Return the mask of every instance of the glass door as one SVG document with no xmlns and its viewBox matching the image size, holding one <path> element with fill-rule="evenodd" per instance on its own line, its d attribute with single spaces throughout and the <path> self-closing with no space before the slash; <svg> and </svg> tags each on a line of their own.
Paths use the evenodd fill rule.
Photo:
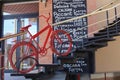
<svg viewBox="0 0 120 80">
<path fill-rule="evenodd" d="M 12 35 L 16 33 L 16 27 L 17 29 L 16 23 L 17 25 L 16 19 L 10 19 L 8 20 L 4 20 L 4 27 L 3 34 L 4 38 L 6 36 Z M 4 63 L 6 65 L 3 65 L 7 68 L 5 69 L 10 69 L 11 68 L 8 60 L 8 54 L 11 47 L 14 43 L 12 42 L 16 40 L 16 37 L 8 39 L 7 38 L 4 42 L 4 45 L 5 49 L 4 47 L 5 51 L 4 56 L 5 54 Z"/>
<path fill-rule="evenodd" d="M 15 34 L 20 32 L 20 28 L 24 26 L 26 26 L 30 24 L 33 26 L 29 28 L 30 31 L 33 35 L 38 32 L 36 31 L 39 30 L 38 27 L 38 23 L 39 9 L 39 5 L 38 1 L 34 0 L 35 1 L 31 0 L 32 1 L 27 0 L 30 2 L 13 2 L 16 0 L 12 0 L 14 1 L 9 3 L 9 0 L 7 3 L 7 0 L 6 0 L 6 4 L 5 2 L 3 6 L 4 18 L 3 16 L 4 20 L 4 27 L 3 25 L 4 29 L 3 27 L 4 36 L 7 36 Z M 4 44 L 5 54 L 4 52 L 5 56 L 5 62 L 4 60 L 5 65 L 5 68 L 8 69 L 12 69 L 8 60 L 8 54 L 10 49 L 14 44 L 14 42 L 13 41 L 21 39 L 18 37 L 13 37 L 15 38 L 6 39 Z M 21 55 L 18 53 L 14 56 L 18 57 Z M 24 34 L 25 38 L 29 38 L 29 37 L 26 33 L 25 36 Z M 38 40 L 37 38 L 36 40 Z"/>
<path fill-rule="evenodd" d="M 20 28 L 21 27 L 22 27 L 26 26 L 30 24 L 32 25 L 29 29 L 29 30 L 32 34 L 33 35 L 38 32 L 36 31 L 38 30 L 37 27 L 38 29 L 37 25 L 38 27 L 37 22 L 37 18 L 21 18 L 17 19 L 18 18 L 14 19 L 5 19 L 4 22 L 4 37 L 7 36 L 12 35 L 20 32 L 18 32 Z M 15 42 L 13 41 L 17 41 L 17 37 L 13 37 L 13 38 L 6 39 L 4 43 L 4 48 L 5 46 L 4 50 L 5 48 L 5 54 L 4 52 L 5 56 L 5 62 L 4 60 L 5 65 L 4 65 L 6 69 L 12 69 L 8 60 L 8 55 L 9 51 L 14 44 Z M 24 37 L 25 38 L 27 38 L 28 40 L 29 36 L 30 35 L 25 34 Z M 26 64 L 29 64 L 29 62 L 27 63 L 26 61 Z M 38 40 L 37 38 L 36 40 Z M 19 25 L 21 26 L 18 26 Z"/>
</svg>

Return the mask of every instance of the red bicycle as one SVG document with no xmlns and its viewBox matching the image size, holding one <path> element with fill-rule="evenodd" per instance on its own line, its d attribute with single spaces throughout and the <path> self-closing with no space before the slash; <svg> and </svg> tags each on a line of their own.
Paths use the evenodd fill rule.
<svg viewBox="0 0 120 80">
<path fill-rule="evenodd" d="M 29 40 L 25 39 L 20 39 L 22 40 L 18 41 L 14 44 L 9 52 L 9 60 L 11 65 L 14 70 L 18 71 L 18 67 L 20 68 L 19 71 L 21 73 L 25 73 L 29 72 L 34 69 L 34 68 L 36 64 L 35 58 L 37 61 L 38 59 L 38 54 L 43 55 L 41 56 L 45 56 L 48 52 L 46 51 L 50 48 L 52 49 L 53 53 L 55 53 L 57 55 L 62 56 L 66 56 L 70 53 L 72 46 L 72 40 L 70 36 L 66 31 L 62 30 L 53 30 L 53 28 L 49 23 L 50 15 L 49 13 L 49 17 L 47 17 L 43 15 L 39 16 L 42 17 L 46 20 L 47 26 L 46 26 L 41 30 L 34 35 L 31 34 L 29 30 L 29 27 L 31 27 L 31 25 L 26 26 L 21 28 L 21 31 L 24 31 L 28 33 L 30 37 L 29 36 Z M 48 30 L 47 36 L 44 42 L 42 48 L 39 44 L 35 39 L 36 38 L 44 32 L 46 32 L 44 31 Z M 50 46 L 48 47 L 46 46 L 48 41 L 49 41 L 50 38 Z M 21 61 L 22 59 L 22 63 L 20 65 L 16 65 Z M 34 42 L 34 46 L 33 44 Z"/>
</svg>

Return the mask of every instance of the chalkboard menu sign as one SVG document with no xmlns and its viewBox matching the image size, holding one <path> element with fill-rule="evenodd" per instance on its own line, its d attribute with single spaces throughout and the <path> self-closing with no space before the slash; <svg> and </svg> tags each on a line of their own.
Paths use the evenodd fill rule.
<svg viewBox="0 0 120 80">
<path fill-rule="evenodd" d="M 71 62 L 70 60 L 66 62 L 66 61 L 61 63 L 64 63 L 62 65 L 65 72 L 72 74 L 76 74 L 81 73 L 79 74 L 86 73 L 94 73 L 95 71 L 95 53 L 93 52 L 86 52 L 84 53 L 76 52 L 74 53 L 79 55 L 75 57 L 73 62 L 73 59 Z"/>
<path fill-rule="evenodd" d="M 89 63 L 90 65 L 89 60 L 89 55 L 85 53 L 86 54 L 82 54 L 82 56 L 78 58 L 77 57 L 74 63 L 72 62 L 73 63 L 68 62 L 70 63 L 65 63 L 64 62 L 63 67 L 65 71 L 65 72 L 72 73 L 89 73 L 90 71 Z"/>
<path fill-rule="evenodd" d="M 66 72 L 73 73 L 89 73 L 89 69 L 87 61 L 85 58 L 81 58 L 75 63 L 67 63 L 63 64 L 63 67 Z"/>
<path fill-rule="evenodd" d="M 55 23 L 65 20 L 73 18 L 79 16 L 83 15 L 87 13 L 86 0 L 53 0 L 53 23 Z M 80 47 L 81 45 L 81 41 L 84 40 L 80 37 L 86 35 L 87 33 L 87 26 L 86 28 L 87 24 L 87 18 L 85 18 L 87 17 L 83 18 L 72 21 L 65 23 L 55 26 L 54 27 L 55 30 L 61 29 L 66 31 L 69 32 L 72 38 L 73 43 L 77 45 L 78 48 L 79 45 Z M 76 47 L 76 46 L 73 46 L 75 49 Z M 84 29 L 81 29 L 82 28 Z"/>
</svg>

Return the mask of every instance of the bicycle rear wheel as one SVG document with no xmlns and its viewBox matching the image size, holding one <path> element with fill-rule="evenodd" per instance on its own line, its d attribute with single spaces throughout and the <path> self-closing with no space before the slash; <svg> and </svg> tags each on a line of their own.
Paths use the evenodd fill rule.
<svg viewBox="0 0 120 80">
<path fill-rule="evenodd" d="M 9 58 L 8 56 L 10 63 L 11 67 L 16 71 L 20 72 L 21 73 L 27 73 L 34 69 L 35 65 L 36 65 L 36 61 L 32 59 L 28 58 L 25 57 L 29 57 L 28 56 L 35 58 L 36 60 L 38 56 L 37 55 L 37 51 L 35 47 L 29 42 L 21 41 L 23 42 L 19 42 L 14 45 L 13 46 L 9 52 Z M 21 60 L 23 61 L 22 62 L 22 64 L 19 64 L 19 63 Z M 23 58 L 24 58 L 26 59 L 22 60 Z"/>
<path fill-rule="evenodd" d="M 72 40 L 70 36 L 66 31 L 62 30 L 58 30 L 54 31 L 51 37 L 51 47 L 53 52 L 56 52 L 54 53 L 60 56 L 67 56 L 70 52 L 72 48 Z"/>
<path fill-rule="evenodd" d="M 36 63 L 33 67 L 39 63 L 36 57 L 35 59 L 32 55 L 28 55 L 30 56 L 27 56 L 19 60 L 16 64 L 18 64 L 19 65 L 17 69 L 17 71 L 23 73 L 29 72 L 33 69 L 31 68 L 30 70 L 30 68 L 26 70 L 22 68 L 21 69 L 21 65 L 23 65 L 23 64 L 26 60 L 30 60 L 36 62 Z M 23 72 L 23 70 L 24 70 L 24 71 Z"/>
</svg>

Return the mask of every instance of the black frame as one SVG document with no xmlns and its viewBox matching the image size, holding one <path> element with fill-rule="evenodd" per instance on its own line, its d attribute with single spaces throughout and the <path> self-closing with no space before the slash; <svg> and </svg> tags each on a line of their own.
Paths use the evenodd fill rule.
<svg viewBox="0 0 120 80">
<path fill-rule="evenodd" d="M 3 15 L 2 11 L 3 3 L 4 2 L 0 1 L 0 38 L 4 37 L 3 36 Z M 0 41 L 0 55 L 4 55 L 4 41 Z M 0 59 L 0 66 L 1 68 L 4 67 L 4 61 L 3 63 L 4 59 L 4 56 L 1 56 Z M 4 80 L 4 69 L 0 69 L 0 79 L 3 80 Z"/>
<path fill-rule="evenodd" d="M 38 16 L 39 16 L 39 13 L 32 13 L 32 14 L 13 14 L 13 15 L 3 15 L 3 19 L 2 22 L 4 22 L 4 20 L 7 20 L 7 19 L 17 19 L 17 34 L 19 31 L 21 26 L 21 21 L 20 21 L 22 18 L 37 18 L 37 30 L 39 30 L 39 27 L 38 26 L 39 26 L 39 23 L 38 23 L 39 22 Z M 33 0 L 19 0 L 17 1 L 17 0 L 5 0 L 3 1 L 3 6 L 5 3 L 15 3 L 15 2 L 18 3 L 18 2 L 33 1 Z M 5 70 L 5 72 L 11 72 L 11 70 Z M 4 29 L 4 27 L 2 27 L 2 30 L 1 30 L 3 35 L 3 29 Z M 4 48 L 4 41 L 2 46 Z M 19 54 L 16 57 L 19 57 Z M 19 39 L 19 37 L 17 39 Z M 39 40 L 39 39 L 36 39 Z M 35 0 L 34 0 L 35 1 Z M 4 53 L 4 52 L 3 52 Z"/>
</svg>

